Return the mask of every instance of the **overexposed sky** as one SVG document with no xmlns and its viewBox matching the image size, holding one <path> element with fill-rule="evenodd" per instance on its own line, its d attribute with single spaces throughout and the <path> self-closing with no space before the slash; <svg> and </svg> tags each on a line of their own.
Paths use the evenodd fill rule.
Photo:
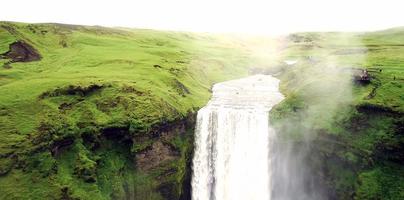
<svg viewBox="0 0 404 200">
<path fill-rule="evenodd" d="M 382 29 L 397 26 L 404 26 L 404 1 L 400 0 L 265 0 L 5 0 L 1 2 L 0 21 L 41 22 L 53 22 L 73 24 L 113 26 L 191 31 L 214 32 L 232 32 L 266 34 L 280 34 L 301 31 L 365 31 Z"/>
</svg>

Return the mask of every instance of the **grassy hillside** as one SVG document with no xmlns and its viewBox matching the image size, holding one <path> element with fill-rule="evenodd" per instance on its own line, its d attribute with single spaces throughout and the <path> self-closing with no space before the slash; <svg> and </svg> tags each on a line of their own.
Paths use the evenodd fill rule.
<svg viewBox="0 0 404 200">
<path fill-rule="evenodd" d="M 280 60 L 294 60 L 295 64 L 288 65 L 282 62 L 275 68 L 269 70 L 275 72 L 281 80 L 281 89 L 287 96 L 284 102 L 274 109 L 273 114 L 278 130 L 287 141 L 294 140 L 298 143 L 308 143 L 311 149 L 311 155 L 307 155 L 308 165 L 315 170 L 314 174 L 333 197 L 337 199 L 404 199 L 404 137 L 403 133 L 404 115 L 404 29 L 398 28 L 384 31 L 365 33 L 300 33 L 290 35 L 282 40 L 283 44 L 280 49 Z M 358 77 L 364 74 L 366 68 L 371 81 L 363 81 Z"/>
<path fill-rule="evenodd" d="M 213 83 L 246 75 L 250 54 L 239 42 L 212 35 L 170 32 L 162 32 L 150 30 L 117 29 L 55 24 L 29 24 L 0 22 L 0 51 L 3 55 L 0 64 L 0 199 L 110 199 L 123 198 L 152 199 L 171 198 L 176 199 L 184 193 L 182 185 L 189 170 L 186 166 L 189 162 L 192 148 L 192 127 L 185 126 L 182 120 L 190 120 L 189 114 L 206 103 L 210 95 L 210 88 Z M 40 60 L 28 62 L 15 62 L 5 54 L 9 49 L 9 45 L 17 41 L 24 41 L 35 49 L 41 56 Z M 159 161 L 139 158 L 144 154 Z"/>
<path fill-rule="evenodd" d="M 189 194 L 190 161 L 193 147 L 194 112 L 208 101 L 212 84 L 254 73 L 273 74 L 281 80 L 281 89 L 287 98 L 272 111 L 272 119 L 282 139 L 297 145 L 308 142 L 311 151 L 306 160 L 332 199 L 403 199 L 404 105 L 404 29 L 400 28 L 370 33 L 297 33 L 275 40 L 264 38 L 242 38 L 233 36 L 131 29 L 121 29 L 55 24 L 32 24 L 0 22 L 0 199 L 187 199 Z M 364 69 L 368 70 L 370 82 L 357 81 Z M 30 52 L 28 56 L 18 55 L 26 51 Z"/>
</svg>

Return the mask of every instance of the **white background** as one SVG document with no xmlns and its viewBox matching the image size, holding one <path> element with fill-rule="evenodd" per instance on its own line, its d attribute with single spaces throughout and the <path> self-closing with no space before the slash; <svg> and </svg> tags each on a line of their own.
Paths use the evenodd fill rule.
<svg viewBox="0 0 404 200">
<path fill-rule="evenodd" d="M 175 30 L 214 32 L 234 32 L 268 34 L 276 34 L 300 31 L 365 31 L 381 29 L 397 26 L 404 26 L 404 2 L 400 0 L 282 0 L 277 1 L 271 0 L 178 0 L 65 0 L 0 0 L 0 21 L 41 22 L 54 22 L 74 24 L 132 27 Z"/>
</svg>

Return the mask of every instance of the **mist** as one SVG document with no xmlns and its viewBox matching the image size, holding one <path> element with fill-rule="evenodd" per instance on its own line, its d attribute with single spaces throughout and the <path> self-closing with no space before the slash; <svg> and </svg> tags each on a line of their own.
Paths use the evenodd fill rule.
<svg viewBox="0 0 404 200">
<path fill-rule="evenodd" d="M 279 38 L 259 38 L 237 37 L 244 45 L 253 61 L 250 62 L 250 74 L 265 74 L 274 76 L 280 79 L 280 90 L 287 98 L 274 107 L 270 113 L 269 132 L 275 132 L 268 145 L 269 150 L 268 159 L 270 163 L 270 200 L 316 200 L 333 199 L 335 195 L 333 189 L 327 184 L 327 170 L 324 166 L 324 155 L 318 153 L 319 143 L 334 133 L 336 122 L 340 122 L 345 117 L 347 112 L 352 112 L 352 106 L 355 101 L 352 93 L 355 86 L 354 74 L 360 72 L 366 59 L 367 48 L 358 37 L 359 33 L 298 33 Z M 210 192 L 209 187 L 215 193 L 213 189 L 220 176 L 211 173 L 212 181 L 211 185 L 206 181 L 203 192 Z M 226 74 L 234 74 L 236 69 L 222 68 Z M 222 161 L 213 159 L 215 154 L 211 152 L 211 159 L 215 160 L 216 165 Z M 199 181 L 199 177 L 206 177 L 198 174 L 195 178 Z M 198 184 L 194 183 L 194 187 L 201 188 Z M 206 135 L 210 131 L 206 131 L 201 135 Z M 223 148 L 219 145 L 215 150 Z"/>
<path fill-rule="evenodd" d="M 296 52 L 282 55 L 279 62 L 286 61 L 274 71 L 283 82 L 283 93 L 290 97 L 289 101 L 284 101 L 272 111 L 273 118 L 272 122 L 275 127 L 278 139 L 274 145 L 273 162 L 273 200 L 320 200 L 333 198 L 333 191 L 328 186 L 325 180 L 326 172 L 321 157 L 325 155 L 317 154 L 318 143 L 323 139 L 323 133 L 333 134 L 335 123 L 345 116 L 346 112 L 351 112 L 351 106 L 354 101 L 352 91 L 354 84 L 354 74 L 366 59 L 365 55 L 366 49 L 360 40 L 356 39 L 356 33 L 330 33 L 332 37 L 325 38 L 323 34 L 312 33 L 308 34 L 293 34 L 282 40 L 283 48 L 294 48 Z M 286 110 L 293 114 L 282 114 Z M 346 63 L 357 63 L 352 65 Z"/>
</svg>

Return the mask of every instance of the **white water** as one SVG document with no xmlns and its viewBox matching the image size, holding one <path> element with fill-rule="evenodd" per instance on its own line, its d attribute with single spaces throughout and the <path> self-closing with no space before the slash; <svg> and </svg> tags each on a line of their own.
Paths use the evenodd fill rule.
<svg viewBox="0 0 404 200">
<path fill-rule="evenodd" d="M 270 153 L 272 144 L 276 138 L 275 132 L 268 123 L 268 113 L 272 107 L 284 98 L 278 89 L 280 80 L 266 75 L 254 75 L 246 78 L 215 84 L 213 88 L 213 95 L 207 106 L 198 111 L 195 144 L 195 152 L 193 160 L 192 200 L 271 200 L 271 174 L 272 170 Z"/>
<path fill-rule="evenodd" d="M 295 60 L 285 60 L 284 62 L 288 65 L 293 65 L 297 63 L 299 61 Z"/>
</svg>

